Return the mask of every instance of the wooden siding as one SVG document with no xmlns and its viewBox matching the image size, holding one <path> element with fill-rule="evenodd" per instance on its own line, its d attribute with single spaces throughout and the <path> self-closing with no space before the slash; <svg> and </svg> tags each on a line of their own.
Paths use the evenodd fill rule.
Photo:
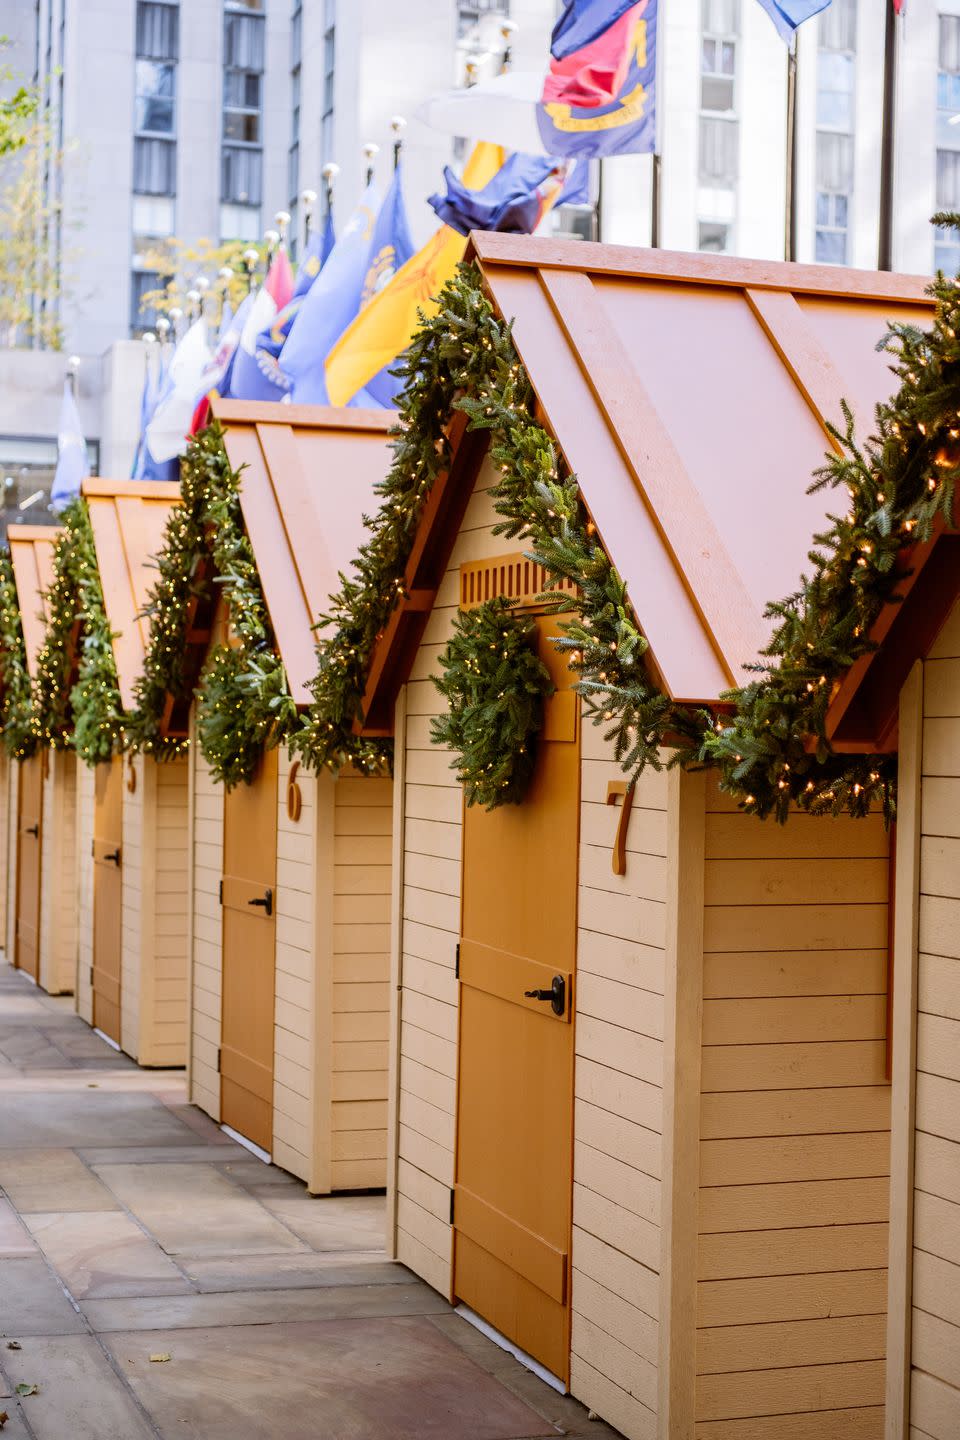
<svg viewBox="0 0 960 1440">
<path fill-rule="evenodd" d="M 151 878 L 149 874 L 151 860 L 144 842 L 145 817 L 152 806 L 152 796 L 145 795 L 144 758 L 136 755 L 132 760 L 133 772 L 136 777 L 135 789 L 131 792 L 128 784 L 131 771 L 131 759 L 124 759 L 121 808 L 121 1046 L 126 1053 L 139 1061 L 141 1046 L 142 984 L 144 944 L 149 943 L 153 918 L 152 909 L 146 910 L 147 894 Z"/>
<path fill-rule="evenodd" d="M 273 1162 L 306 1181 L 310 1178 L 313 1125 L 312 1120 L 314 1055 L 311 1050 L 314 1016 L 314 898 L 317 810 L 317 781 L 301 772 L 296 776 L 303 802 L 299 822 L 290 821 L 287 811 L 287 788 L 291 761 L 281 752 L 278 771 L 276 974 L 275 1004 Z"/>
<path fill-rule="evenodd" d="M 12 965 L 15 953 L 17 852 L 18 840 L 17 817 L 20 767 L 18 762 L 8 761 L 5 787 L 6 807 L 4 818 L 4 828 L 8 861 L 7 869 L 3 873 L 5 877 L 5 923 L 3 933 L 6 960 Z"/>
<path fill-rule="evenodd" d="M 459 567 L 463 562 L 513 552 L 516 543 L 490 533 L 496 516 L 488 492 L 496 477 L 488 461 L 481 471 L 406 687 L 402 921 L 399 1003 L 399 1090 L 396 1132 L 396 1256 L 440 1292 L 449 1296 L 452 1282 L 452 1232 L 449 1222 L 449 1196 L 454 1177 L 457 1052 L 457 992 L 455 954 L 460 932 L 460 886 L 463 797 L 447 752 L 429 742 L 430 719 L 445 707 L 430 678 L 455 618 L 459 593 Z M 388 950 L 387 924 L 370 930 L 375 949 Z M 386 1045 L 375 1042 L 369 1052 L 369 1060 L 386 1065 Z M 381 823 L 371 815 L 369 825 Z"/>
<path fill-rule="evenodd" d="M 887 1227 L 889 1200 L 889 1092 L 885 1079 L 888 839 L 879 816 L 856 822 L 794 815 L 783 828 L 739 813 L 711 780 L 707 792 L 705 882 L 696 1432 L 703 1440 L 776 1440 L 838 1434 L 878 1440 L 883 1431 Z"/>
<path fill-rule="evenodd" d="M 0 750 L 0 876 L 6 877 L 8 873 L 9 838 L 8 831 L 8 810 L 10 790 L 10 777 L 11 765 L 6 751 Z M 8 896 L 8 885 L 5 879 L 0 886 L 0 937 L 6 937 Z"/>
<path fill-rule="evenodd" d="M 386 1150 L 388 1065 L 391 862 L 393 787 L 390 779 L 365 778 L 345 771 L 333 785 L 333 827 L 331 1143 L 331 1185 L 333 1189 L 378 1188 L 386 1184 Z"/>
<path fill-rule="evenodd" d="M 913 1233 L 911 1427 L 934 1440 L 953 1440 L 960 1432 L 960 608 L 958 604 L 925 663 L 923 681 L 923 733 L 920 829 L 919 948 L 917 981 L 915 1151 Z"/>
<path fill-rule="evenodd" d="M 223 862 L 223 788 L 215 783 L 194 735 L 190 748 L 190 780 L 192 792 L 193 832 L 190 838 L 192 913 L 192 959 L 191 970 L 189 1091 L 191 1100 L 215 1120 L 220 1120 L 220 1082 L 216 1063 L 221 1033 L 222 921 L 219 893 Z"/>
<path fill-rule="evenodd" d="M 141 891 L 139 1061 L 144 1066 L 181 1066 L 186 1063 L 187 1040 L 188 856 L 188 763 L 185 757 L 158 764 L 149 757 L 136 757 L 138 780 L 135 794 L 124 793 L 124 836 L 128 801 L 142 795 L 140 843 L 143 857 Z"/>
<path fill-rule="evenodd" d="M 571 1388 L 577 1397 L 634 1440 L 656 1433 L 660 1294 L 667 803 L 667 774 L 650 772 L 638 783 L 628 827 L 625 875 L 613 874 L 612 856 L 621 810 L 606 803 L 607 784 L 624 778 L 602 733 L 584 714 L 582 728 L 581 827 L 577 977 Z"/>
<path fill-rule="evenodd" d="M 88 1024 L 93 1024 L 93 995 L 91 981 L 91 969 L 93 961 L 93 907 L 94 865 L 92 855 L 94 834 L 95 798 L 95 774 L 93 769 L 82 763 L 77 763 L 76 846 L 78 860 L 77 883 L 78 927 L 78 953 L 76 1010 Z"/>
<path fill-rule="evenodd" d="M 78 913 L 77 908 L 76 791 L 78 761 L 73 751 L 48 751 L 44 757 L 46 770 L 43 786 L 39 984 L 51 994 L 73 994 L 77 980 Z"/>
</svg>

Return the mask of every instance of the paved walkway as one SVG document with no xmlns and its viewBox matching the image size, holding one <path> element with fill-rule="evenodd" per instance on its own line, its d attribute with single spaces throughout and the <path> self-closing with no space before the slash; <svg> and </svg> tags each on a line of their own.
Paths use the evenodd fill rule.
<svg viewBox="0 0 960 1440">
<path fill-rule="evenodd" d="M 614 1432 L 535 1378 L 451 1311 L 439 1296 L 382 1254 L 383 1197 L 310 1198 L 298 1180 L 253 1158 L 186 1101 L 182 1073 L 143 1071 L 111 1049 L 72 1012 L 72 999 L 49 997 L 0 961 L 0 1410 L 8 1413 L 2 1440 L 382 1440 L 520 1440 L 559 1435 L 615 1440 Z"/>
</svg>

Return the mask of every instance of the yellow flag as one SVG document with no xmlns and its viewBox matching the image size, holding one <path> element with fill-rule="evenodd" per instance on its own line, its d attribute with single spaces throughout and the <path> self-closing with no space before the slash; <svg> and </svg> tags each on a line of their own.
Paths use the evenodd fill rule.
<svg viewBox="0 0 960 1440">
<path fill-rule="evenodd" d="M 467 238 L 444 224 L 354 319 L 330 352 L 325 367 L 328 394 L 332 404 L 342 406 L 387 365 L 391 364 L 408 346 L 420 323 L 418 310 L 429 316 L 437 312 L 437 297 L 465 253 Z M 501 147 L 482 142 L 476 145 L 465 167 L 461 181 L 471 190 L 482 190 L 504 164 L 505 153 Z"/>
</svg>

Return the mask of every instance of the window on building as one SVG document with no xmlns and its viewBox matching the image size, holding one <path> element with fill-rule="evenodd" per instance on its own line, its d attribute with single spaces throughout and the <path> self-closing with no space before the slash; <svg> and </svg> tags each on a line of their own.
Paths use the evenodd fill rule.
<svg viewBox="0 0 960 1440">
<path fill-rule="evenodd" d="M 952 211 L 960 209 L 960 150 L 938 149 L 937 154 L 936 195 L 938 209 Z M 960 270 L 960 238 L 953 229 L 936 228 L 934 244 L 934 267 L 955 276 Z"/>
<path fill-rule="evenodd" d="M 704 184 L 729 188 L 734 185 L 738 176 L 738 122 L 701 115 L 699 125 L 699 179 Z"/>
<path fill-rule="evenodd" d="M 940 15 L 939 20 L 938 75 L 937 103 L 939 109 L 954 114 L 960 111 L 960 16 Z"/>
<path fill-rule="evenodd" d="M 819 18 L 817 55 L 815 257 L 819 263 L 848 264 L 848 230 L 853 198 L 854 176 L 855 81 L 857 0 L 836 0 Z"/>
<path fill-rule="evenodd" d="M 734 110 L 735 44 L 734 40 L 723 40 L 712 37 L 703 37 L 701 52 L 701 109 L 711 111 L 726 112 Z"/>
<path fill-rule="evenodd" d="M 134 335 L 142 335 L 145 331 L 154 329 L 158 317 L 156 309 L 151 306 L 144 306 L 143 297 L 151 291 L 156 290 L 159 284 L 158 275 L 152 270 L 134 269 L 131 275 L 131 329 Z"/>
<path fill-rule="evenodd" d="M 739 31 L 739 0 L 701 0 L 701 23 L 699 153 L 699 177 L 701 184 L 714 188 L 734 188 L 738 173 L 739 127 L 734 115 L 737 50 L 737 39 Z"/>
<path fill-rule="evenodd" d="M 221 158 L 221 221 L 231 213 L 226 207 L 242 206 L 256 215 L 255 231 L 259 229 L 259 207 L 262 201 L 262 128 L 263 76 L 265 57 L 265 23 L 262 3 L 245 3 L 241 0 L 226 0 L 224 15 L 223 143 Z M 244 228 L 248 228 L 248 219 L 243 215 Z"/>
<path fill-rule="evenodd" d="M 172 196 L 176 189 L 176 147 L 173 141 L 137 136 L 134 142 L 134 163 L 133 188 L 136 195 Z"/>
<path fill-rule="evenodd" d="M 224 145 L 222 156 L 221 183 L 221 197 L 224 202 L 260 206 L 262 198 L 262 155 L 258 149 L 239 148 Z"/>
<path fill-rule="evenodd" d="M 291 95 L 292 99 L 291 140 L 288 158 L 288 193 L 292 211 L 297 203 L 299 192 L 299 158 L 301 115 L 302 11 L 301 0 L 295 0 L 291 26 Z"/>
<path fill-rule="evenodd" d="M 150 60 L 137 60 L 136 65 L 136 133 L 172 135 L 174 131 L 175 75 L 176 69 L 174 64 Z"/>
<path fill-rule="evenodd" d="M 138 0 L 136 18 L 136 52 L 139 58 L 176 61 L 178 57 L 179 29 L 179 6 L 166 0 Z"/>
<path fill-rule="evenodd" d="M 458 5 L 458 25 L 457 36 L 458 42 L 470 36 L 485 16 L 494 15 L 509 18 L 510 12 L 510 0 L 466 0 Z"/>
<path fill-rule="evenodd" d="M 698 251 L 712 253 L 724 253 L 728 251 L 731 237 L 731 225 L 722 222 L 700 221 L 698 225 Z"/>
<path fill-rule="evenodd" d="M 324 163 L 332 161 L 334 150 L 335 65 L 336 55 L 336 0 L 325 0 L 324 19 L 324 64 L 321 122 L 321 155 Z M 327 203 L 325 189 L 324 194 L 324 210 Z"/>
</svg>

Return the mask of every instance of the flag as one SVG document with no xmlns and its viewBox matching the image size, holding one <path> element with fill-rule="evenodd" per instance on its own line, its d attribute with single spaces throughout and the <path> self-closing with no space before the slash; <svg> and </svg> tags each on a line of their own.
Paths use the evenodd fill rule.
<svg viewBox="0 0 960 1440">
<path fill-rule="evenodd" d="M 392 366 L 409 344 L 420 323 L 419 311 L 429 316 L 436 312 L 438 294 L 453 274 L 466 249 L 466 241 L 458 232 L 443 224 L 421 250 L 399 269 L 390 284 L 378 293 L 341 336 L 326 358 L 326 385 L 331 403 L 343 406 L 386 367 Z M 501 167 L 505 159 L 501 148 L 482 142 L 475 147 L 464 170 L 463 183 L 470 189 L 481 190 Z"/>
<path fill-rule="evenodd" d="M 511 71 L 484 79 L 469 87 L 452 89 L 432 96 L 420 105 L 415 113 L 416 118 L 426 125 L 445 134 L 503 146 L 508 151 L 542 155 L 547 153 L 542 142 L 538 122 L 538 107 L 544 84 L 544 67 L 533 71 Z"/>
<path fill-rule="evenodd" d="M 207 340 L 206 322 L 201 315 L 190 327 L 177 346 L 170 363 L 163 391 L 146 432 L 148 449 L 154 462 L 171 460 L 183 453 L 195 406 L 202 391 L 203 378 L 213 359 Z"/>
<path fill-rule="evenodd" d="M 279 367 L 279 356 L 309 290 L 319 274 L 335 243 L 332 216 L 328 215 L 326 228 L 323 233 L 316 233 L 311 237 L 297 271 L 293 293 L 289 301 L 277 314 L 270 325 L 257 338 L 256 357 L 259 368 L 266 379 L 276 390 L 269 398 L 280 399 L 291 389 L 290 382 Z"/>
<path fill-rule="evenodd" d="M 321 266 L 326 263 L 336 243 L 336 239 L 332 208 L 327 211 L 326 222 L 323 234 L 321 252 Z"/>
<path fill-rule="evenodd" d="M 360 311 L 364 310 L 387 285 L 414 254 L 414 246 L 410 233 L 403 196 L 401 161 L 395 168 L 393 178 L 377 219 L 367 258 L 367 267 L 361 291 Z M 351 404 L 377 405 L 383 408 L 393 408 L 401 383 L 386 367 L 368 382 L 362 392 L 351 400 Z"/>
<path fill-rule="evenodd" d="M 551 38 L 551 54 L 556 59 L 561 60 L 591 44 L 598 39 L 635 6 L 637 0 L 566 0 L 563 11 L 555 24 Z"/>
<path fill-rule="evenodd" d="M 146 429 L 157 402 L 159 377 L 152 362 L 152 352 L 154 347 L 145 348 L 145 366 L 144 379 L 141 396 L 139 435 L 130 473 L 132 479 L 143 479 L 142 470 L 146 455 Z"/>
<path fill-rule="evenodd" d="M 51 509 L 58 514 L 79 496 L 83 479 L 90 474 L 87 447 L 71 382 L 68 376 L 65 380 L 58 427 L 58 459 L 51 490 Z"/>
<path fill-rule="evenodd" d="M 359 313 L 371 240 L 380 206 L 376 185 L 371 181 L 317 279 L 308 292 L 296 321 L 281 352 L 279 364 L 292 387 L 292 398 L 299 403 L 330 404 L 324 374 L 324 362 L 338 338 Z"/>
<path fill-rule="evenodd" d="M 469 190 L 448 166 L 443 169 L 447 190 L 445 195 L 433 194 L 428 202 L 442 221 L 465 236 L 472 229 L 533 234 L 543 216 L 548 195 L 559 185 L 561 194 L 567 187 L 568 167 L 565 161 L 514 153 L 481 191 Z M 583 187 L 578 183 L 574 193 L 579 193 Z"/>
<path fill-rule="evenodd" d="M 537 113 L 542 142 L 547 154 L 562 156 L 601 156 L 654 151 L 656 144 L 655 101 L 657 19 L 657 0 L 641 0 L 627 7 L 617 0 L 567 0 L 566 9 L 555 27 L 551 61 Z"/>
<path fill-rule="evenodd" d="M 829 6 L 832 0 L 759 0 L 762 9 L 767 13 L 777 30 L 781 38 L 789 44 L 793 41 L 796 29 L 803 23 Z M 895 8 L 899 11 L 899 0 L 894 0 Z"/>
<path fill-rule="evenodd" d="M 294 285 L 292 272 L 285 248 L 281 246 L 277 252 L 246 316 L 232 368 L 229 393 L 232 398 L 250 400 L 280 400 L 284 392 L 262 372 L 257 359 L 257 350 L 277 314 L 287 306 L 293 295 Z"/>
</svg>

